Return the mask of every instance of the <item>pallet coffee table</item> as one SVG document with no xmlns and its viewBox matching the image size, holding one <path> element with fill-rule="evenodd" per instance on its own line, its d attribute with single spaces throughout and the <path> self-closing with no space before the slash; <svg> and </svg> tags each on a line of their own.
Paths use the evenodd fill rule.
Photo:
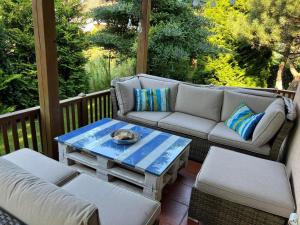
<svg viewBox="0 0 300 225">
<path fill-rule="evenodd" d="M 142 193 L 144 195 L 157 200 L 161 200 L 162 189 L 166 184 L 174 182 L 177 178 L 178 171 L 185 166 L 188 160 L 189 148 L 191 140 L 164 132 L 116 120 L 106 118 L 56 138 L 59 144 L 59 160 L 63 163 L 75 168 L 80 172 L 87 173 L 102 179 Z M 140 139 L 137 143 L 130 145 L 119 145 L 114 143 L 110 135 L 114 130 L 121 129 L 130 129 L 140 134 Z"/>
</svg>

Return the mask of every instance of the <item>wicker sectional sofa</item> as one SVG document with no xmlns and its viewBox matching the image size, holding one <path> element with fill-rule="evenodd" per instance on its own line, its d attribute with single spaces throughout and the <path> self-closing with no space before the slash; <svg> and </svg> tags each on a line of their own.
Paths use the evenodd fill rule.
<svg viewBox="0 0 300 225">
<path fill-rule="evenodd" d="M 210 146 L 217 146 L 232 150 L 273 160 L 278 160 L 284 149 L 284 143 L 294 123 L 288 120 L 286 114 L 286 108 L 284 99 L 276 94 L 262 91 L 254 91 L 246 89 L 209 86 L 191 84 L 145 74 L 138 74 L 137 76 L 121 78 L 112 81 L 111 93 L 113 108 L 113 118 L 150 127 L 155 129 L 162 130 L 192 139 L 190 154 L 190 158 L 202 162 L 205 158 L 209 150 Z M 134 88 L 163 88 L 168 86 L 171 91 L 171 112 L 138 112 L 134 111 Z M 237 134 L 225 126 L 224 122 L 242 101 L 257 113 L 262 112 L 266 113 L 255 129 L 252 140 L 246 141 Z"/>
</svg>

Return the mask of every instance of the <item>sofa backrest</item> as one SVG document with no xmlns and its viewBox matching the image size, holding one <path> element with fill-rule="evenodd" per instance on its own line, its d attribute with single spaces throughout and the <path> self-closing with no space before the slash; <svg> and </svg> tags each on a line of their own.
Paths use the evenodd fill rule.
<svg viewBox="0 0 300 225">
<path fill-rule="evenodd" d="M 77 198 L 64 190 L 37 177 L 22 169 L 16 165 L 0 157 L 0 188 L 1 192 L 0 197 L 0 206 L 25 223 L 32 225 L 70 225 L 100 225 L 98 211 L 96 206 L 84 200 Z"/>
<path fill-rule="evenodd" d="M 175 107 L 178 90 L 178 87 L 179 81 L 174 80 L 160 77 L 144 74 L 139 74 L 137 75 L 140 81 L 141 86 L 143 89 L 146 88 L 170 88 L 170 92 L 171 106 L 171 110 L 174 111 L 175 111 Z"/>
<path fill-rule="evenodd" d="M 225 90 L 224 93 L 224 97 L 221 116 L 221 121 L 224 121 L 228 119 L 234 111 L 242 102 L 246 104 L 249 107 L 256 113 L 266 112 L 265 111 L 268 107 L 276 98 L 270 97 L 257 96 L 249 94 L 240 93 L 238 92 Z"/>
<path fill-rule="evenodd" d="M 186 113 L 192 115 L 197 116 L 208 119 L 218 122 L 220 121 L 221 110 L 223 101 L 223 91 L 210 88 L 200 87 L 183 83 L 180 83 L 179 85 L 176 103 L 175 111 L 180 112 Z"/>
</svg>

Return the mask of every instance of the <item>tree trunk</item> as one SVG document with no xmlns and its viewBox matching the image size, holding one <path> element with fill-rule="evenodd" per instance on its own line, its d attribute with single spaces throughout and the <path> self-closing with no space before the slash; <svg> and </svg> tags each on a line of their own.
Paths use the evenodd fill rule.
<svg viewBox="0 0 300 225">
<path fill-rule="evenodd" d="M 277 72 L 276 82 L 275 87 L 276 88 L 280 90 L 284 89 L 283 88 L 283 79 L 282 81 L 284 70 L 285 72 L 285 68 L 286 62 L 284 61 L 282 61 L 279 66 L 279 68 Z"/>
<path fill-rule="evenodd" d="M 288 60 L 290 54 L 291 46 L 291 42 L 290 42 L 286 44 L 283 54 L 283 59 L 280 64 L 277 72 L 276 83 L 275 88 L 282 90 L 283 88 L 283 75 L 285 70 L 285 66 Z"/>
<path fill-rule="evenodd" d="M 296 66 L 292 63 L 290 63 L 290 71 L 292 74 L 294 78 L 292 82 L 290 84 L 288 90 L 296 91 L 298 87 L 300 80 L 300 74 L 295 67 Z"/>
</svg>

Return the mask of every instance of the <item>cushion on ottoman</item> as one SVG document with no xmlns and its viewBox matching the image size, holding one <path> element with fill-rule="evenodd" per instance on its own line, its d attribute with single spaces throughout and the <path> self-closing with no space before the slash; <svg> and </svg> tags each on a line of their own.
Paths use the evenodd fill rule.
<svg viewBox="0 0 300 225">
<path fill-rule="evenodd" d="M 22 221 L 30 225 L 65 225 L 69 224 L 76 225 L 99 225 L 98 211 L 95 205 L 85 200 L 78 198 L 53 184 L 47 182 L 35 176 L 12 163 L 0 157 L 0 181 L 1 187 L 0 204 L 3 208 Z"/>
<path fill-rule="evenodd" d="M 207 157 L 196 179 L 195 187 L 202 192 L 215 196 L 222 199 L 253 208 L 279 216 L 288 218 L 295 208 L 291 189 L 284 165 L 280 163 L 250 156 L 239 153 L 216 147 L 212 147 L 209 152 Z"/>
<path fill-rule="evenodd" d="M 78 175 L 77 171 L 58 162 L 37 152 L 30 149 L 21 149 L 1 157 L 17 165 L 23 169 L 40 178 L 46 181 L 54 184 L 58 186 L 61 186 L 72 179 Z"/>
<path fill-rule="evenodd" d="M 98 208 L 101 225 L 151 225 L 158 219 L 160 212 L 160 204 L 157 202 L 140 195 L 99 179 L 82 174 L 63 187 L 64 189 L 78 197 L 85 199 L 95 204 Z"/>
</svg>

